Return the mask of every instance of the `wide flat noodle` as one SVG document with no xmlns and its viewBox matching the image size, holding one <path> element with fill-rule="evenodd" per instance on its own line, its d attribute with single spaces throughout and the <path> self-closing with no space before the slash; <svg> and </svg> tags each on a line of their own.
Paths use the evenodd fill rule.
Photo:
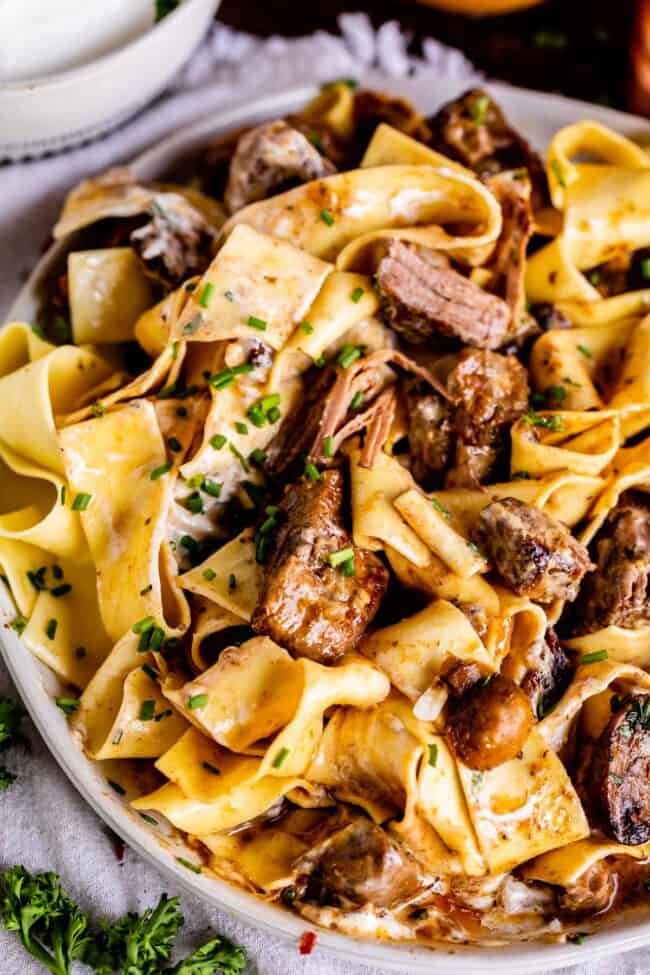
<svg viewBox="0 0 650 975">
<path fill-rule="evenodd" d="M 174 479 L 168 474 L 152 480 L 151 474 L 166 463 L 166 454 L 153 405 L 141 399 L 128 404 L 117 411 L 64 429 L 59 436 L 72 492 L 90 495 L 90 500 L 81 517 L 97 572 L 100 605 L 105 625 L 113 640 L 117 640 L 139 619 L 151 616 L 163 627 L 186 629 L 190 616 L 180 591 L 171 602 L 164 606 L 161 558 L 161 549 L 165 540 L 167 511 Z"/>
<path fill-rule="evenodd" d="M 639 861 L 646 861 L 650 856 L 650 843 L 631 846 L 591 837 L 570 844 L 560 849 L 542 855 L 535 858 L 521 868 L 521 874 L 524 879 L 557 885 L 565 888 L 573 885 L 589 869 L 607 857 L 616 856 L 626 856 Z"/>
<path fill-rule="evenodd" d="M 609 410 L 583 412 L 571 411 L 561 413 L 554 411 L 544 411 L 531 420 L 529 415 L 517 420 L 511 429 L 511 476 L 521 472 L 536 477 L 555 471 L 566 469 L 576 474 L 598 476 L 613 459 L 621 444 L 620 417 L 618 411 Z"/>
<path fill-rule="evenodd" d="M 150 283 L 135 252 L 130 247 L 72 251 L 68 256 L 68 286 L 72 331 L 75 344 L 92 343 L 114 344 L 133 340 L 136 320 L 153 303 L 153 291 Z"/>
<path fill-rule="evenodd" d="M 202 563 L 180 577 L 179 584 L 186 589 L 216 603 L 243 620 L 250 620 L 257 604 L 262 590 L 263 568 L 257 561 L 255 555 L 254 530 L 247 528 Z"/>
<path fill-rule="evenodd" d="M 362 270 L 370 246 L 379 241 L 398 237 L 448 252 L 472 265 L 479 265 L 489 254 L 501 230 L 501 215 L 496 199 L 476 179 L 464 176 L 449 167 L 403 166 L 396 165 L 354 170 L 318 180 L 244 208 L 232 217 L 223 229 L 226 235 L 238 224 L 245 224 L 262 232 L 291 241 L 294 245 L 324 260 L 336 260 L 339 270 Z M 456 224 L 471 227 L 470 231 L 456 234 L 445 229 Z"/>
</svg>

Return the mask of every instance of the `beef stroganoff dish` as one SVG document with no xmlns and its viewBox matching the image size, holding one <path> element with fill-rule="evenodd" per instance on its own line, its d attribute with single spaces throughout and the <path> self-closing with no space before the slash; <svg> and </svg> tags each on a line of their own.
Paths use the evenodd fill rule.
<svg viewBox="0 0 650 975">
<path fill-rule="evenodd" d="M 383 939 L 494 944 L 525 939 L 574 940 L 620 912 L 650 908 L 650 368 L 650 155 L 635 143 L 589 120 L 557 131 L 543 163 L 486 92 L 471 90 L 426 120 L 405 100 L 334 82 L 299 113 L 220 137 L 199 151 L 185 182 L 142 184 L 124 168 L 84 181 L 66 199 L 54 236 L 71 239 L 66 268 L 49 282 L 37 323 L 10 322 L 0 333 L 1 568 L 16 614 L 6 622 L 67 687 L 60 700 L 80 745 L 131 809 L 162 835 L 183 838 L 194 865 L 321 925 Z"/>
</svg>

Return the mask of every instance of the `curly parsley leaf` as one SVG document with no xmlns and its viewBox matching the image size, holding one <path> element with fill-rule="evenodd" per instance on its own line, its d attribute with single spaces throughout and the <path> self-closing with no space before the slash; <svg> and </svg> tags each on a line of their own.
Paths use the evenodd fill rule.
<svg viewBox="0 0 650 975">
<path fill-rule="evenodd" d="M 217 936 L 198 949 L 172 969 L 169 975 L 215 975 L 220 972 L 224 975 L 241 975 L 247 964 L 246 954 L 242 948 L 235 946 L 225 938 Z"/>
<path fill-rule="evenodd" d="M 99 937 L 86 954 L 85 961 L 92 966 L 99 975 L 108 975 L 117 970 L 123 975 L 161 975 L 163 963 L 169 960 L 176 937 L 184 919 L 179 909 L 179 899 L 163 894 L 155 908 L 147 908 L 141 915 L 131 912 L 116 922 L 102 924 Z"/>
<path fill-rule="evenodd" d="M 21 722 L 26 713 L 18 701 L 5 697 L 0 697 L 0 752 L 19 744 L 28 746 L 29 742 L 20 729 Z"/>
</svg>

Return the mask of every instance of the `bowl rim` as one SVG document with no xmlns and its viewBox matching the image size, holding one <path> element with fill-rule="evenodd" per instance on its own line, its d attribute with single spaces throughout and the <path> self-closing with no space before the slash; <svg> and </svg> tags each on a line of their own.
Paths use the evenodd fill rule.
<svg viewBox="0 0 650 975">
<path fill-rule="evenodd" d="M 153 35 L 159 36 L 169 22 L 174 23 L 189 15 L 188 10 L 213 3 L 216 11 L 218 0 L 181 0 L 179 5 L 141 34 L 116 48 L 80 65 L 62 70 L 49 75 L 33 76 L 29 78 L 11 82 L 0 82 L 0 95 L 18 95 L 38 89 L 53 88 L 80 80 L 96 71 L 108 67 L 126 53 L 130 54 L 146 46 Z"/>
<path fill-rule="evenodd" d="M 548 972 L 638 948 L 650 943 L 650 919 L 638 921 L 622 914 L 590 936 L 584 945 L 538 941 L 518 942 L 502 946 L 467 946 L 443 943 L 432 946 L 415 942 L 396 942 L 375 938 L 364 938 L 317 926 L 213 874 L 196 875 L 181 866 L 149 826 L 137 818 L 119 797 L 109 790 L 96 762 L 89 760 L 72 735 L 47 686 L 57 682 L 49 669 L 32 655 L 15 633 L 6 628 L 7 613 L 15 612 L 8 597 L 0 591 L 0 652 L 38 731 L 64 773 L 96 813 L 141 856 L 182 889 L 285 942 L 296 941 L 306 929 L 314 932 L 325 955 L 358 965 L 364 963 L 395 972 L 429 973 L 434 967 L 445 975 L 531 975 L 535 972 Z M 136 177 L 152 180 L 184 152 L 239 124 L 246 124 L 279 112 L 289 112 L 318 92 L 316 85 L 304 85 L 270 93 L 259 99 L 241 98 L 226 109 L 201 117 L 142 152 L 130 163 Z M 587 115 L 630 132 L 649 130 L 649 120 L 575 100 L 496 83 L 486 85 L 502 103 L 507 114 L 531 117 L 545 109 L 545 124 L 554 127 Z M 362 85 L 386 88 L 433 108 L 464 88 L 461 80 L 439 79 L 433 92 L 430 81 L 417 79 L 394 80 L 370 71 L 359 78 Z M 22 315 L 21 307 L 35 301 L 40 280 L 72 241 L 58 241 L 44 254 L 10 308 L 7 323 Z"/>
</svg>

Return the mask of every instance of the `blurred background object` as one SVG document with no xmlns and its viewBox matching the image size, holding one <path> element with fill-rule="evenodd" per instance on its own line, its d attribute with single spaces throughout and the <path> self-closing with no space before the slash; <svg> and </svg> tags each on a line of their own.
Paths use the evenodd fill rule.
<svg viewBox="0 0 650 975">
<path fill-rule="evenodd" d="M 266 0 L 254 3 L 243 3 L 239 0 L 223 0 L 218 19 L 236 28 L 264 36 L 279 34 L 290 36 L 304 35 L 320 29 L 337 33 L 337 17 L 341 12 L 361 9 L 367 12 L 376 27 L 388 20 L 397 20 L 402 28 L 411 34 L 410 52 L 418 54 L 424 38 L 433 37 L 445 44 L 458 48 L 487 76 L 524 87 L 547 90 L 613 107 L 631 110 L 635 84 L 629 84 L 631 51 L 637 20 L 637 7 L 647 10 L 650 0 L 551 0 L 501 15 L 466 16 L 408 0 L 321 0 L 316 4 L 298 4 L 293 0 Z M 452 4 L 486 9 L 498 3 L 502 10 L 510 0 L 425 0 L 448 7 Z M 511 0 L 521 8 L 522 0 Z M 641 90 L 648 90 L 642 81 Z"/>
<path fill-rule="evenodd" d="M 418 0 L 420 2 L 452 12 L 474 16 L 481 16 L 508 13 L 536 5 L 546 0 Z"/>
</svg>

